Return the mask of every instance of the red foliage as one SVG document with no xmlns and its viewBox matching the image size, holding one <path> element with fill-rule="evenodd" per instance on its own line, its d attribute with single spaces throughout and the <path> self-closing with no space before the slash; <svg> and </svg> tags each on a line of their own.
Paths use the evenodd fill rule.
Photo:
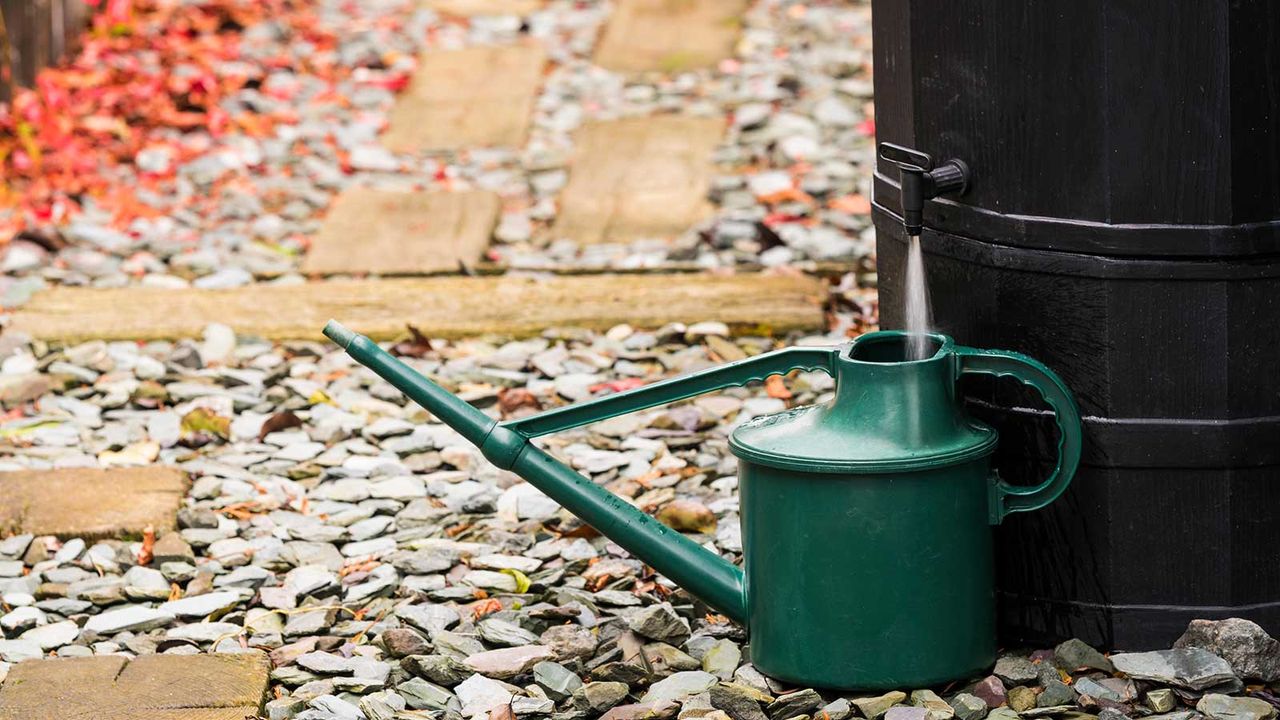
<svg viewBox="0 0 1280 720">
<path fill-rule="evenodd" d="M 211 0 L 195 5 L 166 0 L 89 0 L 99 8 L 91 28 L 82 38 L 78 55 L 62 66 L 41 71 L 34 88 L 18 91 L 9 106 L 0 105 L 0 206 L 19 209 L 7 223 L 0 216 L 0 243 L 24 227 L 66 220 L 88 196 L 114 213 L 118 227 L 151 210 L 136 200 L 134 189 L 148 189 L 171 178 L 175 167 L 198 153 L 200 144 L 179 142 L 184 132 L 201 130 L 216 138 L 233 131 L 260 137 L 272 131 L 275 123 L 295 120 L 292 112 L 268 116 L 245 113 L 232 117 L 219 106 L 222 100 L 251 83 L 261 82 L 270 68 L 294 64 L 286 57 L 240 62 L 244 28 L 268 18 L 284 21 L 293 33 L 323 50 L 334 46 L 332 35 L 316 29 L 314 15 L 304 0 Z M 168 147 L 173 157 L 166 171 L 137 175 L 121 171 L 142 149 Z M 306 71 L 333 79 L 335 68 L 311 67 Z"/>
</svg>

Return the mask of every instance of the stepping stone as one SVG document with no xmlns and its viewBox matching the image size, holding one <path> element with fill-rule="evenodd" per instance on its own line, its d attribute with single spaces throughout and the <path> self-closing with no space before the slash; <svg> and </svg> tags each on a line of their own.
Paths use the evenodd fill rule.
<svg viewBox="0 0 1280 720">
<path fill-rule="evenodd" d="M 689 274 L 658 274 L 561 276 L 548 279 L 510 276 L 454 277 L 316 282 L 294 286 L 261 284 L 225 290 L 56 287 L 39 293 L 11 319 L 10 332 L 23 332 L 47 342 L 72 344 L 89 340 L 144 340 L 198 337 L 212 321 L 228 324 L 240 333 L 271 339 L 321 339 L 322 327 L 330 317 L 379 340 L 405 336 L 407 323 L 417 326 L 426 336 L 454 338 L 490 333 L 507 336 L 532 336 L 554 326 L 577 326 L 603 330 L 622 323 L 655 329 L 669 322 L 722 321 L 739 330 L 784 333 L 793 330 L 817 330 L 823 326 L 821 302 L 825 295 L 824 282 L 810 277 L 751 273 L 726 276 Z"/>
<path fill-rule="evenodd" d="M 484 191 L 450 192 L 408 192 L 353 188 L 342 193 L 333 204 L 302 265 L 304 273 L 426 274 L 458 271 L 461 266 L 473 267 L 480 259 L 488 243 L 500 209 L 500 200 L 495 193 Z"/>
<path fill-rule="evenodd" d="M 160 466 L 135 468 L 101 469 L 74 468 L 53 470 L 0 472 L 0 534 L 8 530 L 39 535 L 57 535 L 63 537 L 104 538 L 140 534 L 149 526 L 161 533 L 175 528 L 176 516 L 188 485 L 186 473 L 176 468 Z"/>
<path fill-rule="evenodd" d="M 386 147 L 397 152 L 439 151 L 492 146 L 520 146 L 524 143 L 546 60 L 545 50 L 535 41 L 511 46 L 480 46 L 457 50 L 428 51 L 422 55 L 420 65 L 409 86 L 392 110 L 388 129 L 382 139 Z"/>
<path fill-rule="evenodd" d="M 714 66 L 718 62 L 733 55 L 741 24 L 741 17 L 748 7 L 748 0 L 619 0 L 606 26 L 594 58 L 595 63 L 606 69 L 623 72 L 658 71 L 672 73 Z"/>
<path fill-rule="evenodd" d="M 145 655 L 131 661 L 119 656 L 32 660 L 14 665 L 0 690 L 0 720 L 138 720 L 242 720 L 246 717 L 257 717 L 266 694 L 270 664 L 263 653 L 209 655 Z"/>
<path fill-rule="evenodd" d="M 543 0 L 424 0 L 423 5 L 443 15 L 468 18 L 475 16 L 500 15 L 527 15 L 543 8 Z"/>
<path fill-rule="evenodd" d="M 711 210 L 706 198 L 712 170 L 710 157 L 722 135 L 723 123 L 719 118 L 660 116 L 590 123 L 579 131 L 568 183 L 563 192 L 553 235 L 581 243 L 624 242 L 642 238 L 669 238 L 687 229 Z"/>
</svg>

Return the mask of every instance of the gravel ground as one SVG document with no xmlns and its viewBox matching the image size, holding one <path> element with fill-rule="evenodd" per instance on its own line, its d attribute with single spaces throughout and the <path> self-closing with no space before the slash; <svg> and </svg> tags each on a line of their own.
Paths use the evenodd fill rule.
<svg viewBox="0 0 1280 720">
<path fill-rule="evenodd" d="M 531 486 L 483 461 L 475 449 L 340 351 L 317 343 L 266 344 L 214 324 L 201 342 L 85 344 L 60 350 L 9 341 L 0 377 L 27 381 L 3 385 L 0 401 L 14 409 L 0 428 L 5 444 L 0 469 L 172 464 L 191 472 L 194 482 L 178 518 L 180 529 L 155 542 L 11 536 L 0 541 L 0 677 L 17 661 L 49 655 L 269 652 L 274 668 L 266 717 L 341 720 L 440 717 L 656 718 L 966 720 L 1048 717 L 1269 720 L 1279 702 L 1264 683 L 1280 680 L 1280 646 L 1246 620 L 1193 624 L 1175 651 L 1105 656 L 1075 640 L 1052 649 L 1007 653 L 987 677 L 936 689 L 907 688 L 877 696 L 784 686 L 754 670 L 745 633 L 576 520 Z M 548 438 L 546 447 L 574 468 L 731 560 L 741 553 L 735 461 L 727 450 L 727 432 L 750 417 L 830 398 L 832 381 L 822 373 L 800 373 L 779 384 L 728 391 Z M 566 328 L 520 342 L 407 341 L 391 349 L 494 417 L 511 418 L 775 348 L 780 341 L 757 337 L 729 338 L 723 325 L 709 322 L 645 332 L 621 325 L 599 335 Z M 829 343 L 834 337 L 809 337 L 788 342 Z"/>
</svg>

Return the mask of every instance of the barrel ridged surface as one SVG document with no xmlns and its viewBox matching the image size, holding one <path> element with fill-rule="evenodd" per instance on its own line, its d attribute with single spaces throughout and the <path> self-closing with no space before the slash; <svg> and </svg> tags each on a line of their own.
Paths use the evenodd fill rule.
<svg viewBox="0 0 1280 720">
<path fill-rule="evenodd" d="M 874 18 L 878 138 L 969 163 L 974 175 L 970 194 L 927 203 L 923 238 L 936 327 L 965 345 L 1019 349 L 1055 369 L 1075 392 L 1086 422 L 1082 468 L 1065 496 L 1044 511 L 1012 517 L 997 534 L 996 567 L 1004 643 L 1080 637 L 1098 645 L 1128 649 L 1167 647 L 1193 618 L 1248 617 L 1280 633 L 1280 570 L 1271 557 L 1280 537 L 1280 381 L 1270 367 L 1280 335 L 1280 7 L 1260 0 L 1152 4 L 1125 0 L 1009 4 L 991 0 L 876 0 Z M 1044 474 L 1055 436 L 1038 400 L 1009 382 L 965 381 L 972 409 L 1002 432 L 996 463 L 1006 478 L 1029 483 Z M 874 181 L 883 325 L 901 328 L 905 250 L 894 170 L 882 166 Z"/>
</svg>

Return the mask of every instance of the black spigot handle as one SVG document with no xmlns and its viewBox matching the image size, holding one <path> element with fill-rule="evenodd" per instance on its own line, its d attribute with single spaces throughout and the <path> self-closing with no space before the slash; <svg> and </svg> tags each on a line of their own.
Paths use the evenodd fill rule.
<svg viewBox="0 0 1280 720">
<path fill-rule="evenodd" d="M 935 169 L 933 158 L 928 154 L 915 149 L 887 142 L 881 142 L 878 147 L 879 158 L 899 167 L 902 216 L 905 229 L 909 235 L 919 235 L 923 227 L 923 213 L 924 201 L 945 193 L 963 194 L 968 188 L 970 173 L 968 166 L 960 160 L 949 160 Z"/>
<path fill-rule="evenodd" d="M 880 142 L 878 150 L 880 158 L 897 165 L 900 169 L 906 171 L 927 172 L 933 168 L 933 160 L 931 156 L 921 151 L 892 143 L 886 142 Z"/>
</svg>

